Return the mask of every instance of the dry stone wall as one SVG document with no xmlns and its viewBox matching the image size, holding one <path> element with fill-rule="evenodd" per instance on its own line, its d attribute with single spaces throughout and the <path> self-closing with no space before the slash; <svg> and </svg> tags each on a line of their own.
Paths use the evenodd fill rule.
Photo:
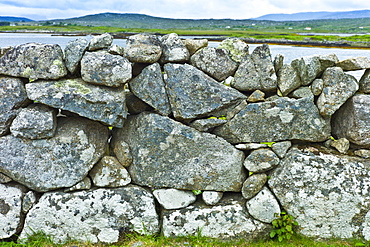
<svg viewBox="0 0 370 247">
<path fill-rule="evenodd" d="M 80 38 L 70 42 L 64 51 L 57 45 L 32 43 L 1 49 L 0 62 L 0 239 L 24 239 L 34 232 L 42 231 L 61 243 L 71 239 L 83 241 L 112 243 L 128 232 L 174 236 L 199 234 L 219 238 L 242 237 L 248 239 L 268 237 L 275 215 L 285 210 L 299 222 L 298 232 L 307 236 L 325 238 L 370 238 L 370 62 L 365 56 L 339 61 L 335 54 L 321 55 L 298 58 L 286 65 L 282 54 L 272 58 L 268 45 L 264 44 L 250 52 L 247 44 L 238 39 L 226 39 L 217 48 L 207 47 L 207 40 L 182 40 L 175 34 L 164 35 L 138 34 L 128 38 L 126 48 L 112 45 L 112 36 L 104 34 L 89 40 Z M 345 72 L 352 70 L 366 70 L 359 80 Z"/>
</svg>

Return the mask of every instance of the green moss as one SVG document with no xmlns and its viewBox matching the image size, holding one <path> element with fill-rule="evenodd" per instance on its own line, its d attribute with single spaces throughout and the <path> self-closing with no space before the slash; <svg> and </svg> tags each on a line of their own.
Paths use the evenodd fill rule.
<svg viewBox="0 0 370 247">
<path fill-rule="evenodd" d="M 60 88 L 74 88 L 76 93 L 87 94 L 92 92 L 90 88 L 87 87 L 78 81 L 76 80 L 61 80 L 63 81 L 58 81 L 55 83 L 55 87 Z"/>
</svg>

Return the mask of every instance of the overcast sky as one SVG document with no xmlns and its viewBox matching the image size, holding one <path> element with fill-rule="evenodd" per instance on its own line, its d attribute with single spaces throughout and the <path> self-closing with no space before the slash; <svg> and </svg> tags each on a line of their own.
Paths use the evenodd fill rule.
<svg viewBox="0 0 370 247">
<path fill-rule="evenodd" d="M 243 19 L 258 17 L 262 15 L 276 13 L 290 13 L 320 11 L 344 11 L 370 9 L 370 0 L 357 0 L 353 1 L 343 0 L 0 0 L 0 16 L 10 16 L 25 17 L 36 20 L 48 20 L 52 19 L 77 17 L 87 15 L 107 12 L 122 13 L 136 13 L 145 14 L 158 17 L 204 19 L 213 18 L 218 19 L 222 18 Z"/>
</svg>

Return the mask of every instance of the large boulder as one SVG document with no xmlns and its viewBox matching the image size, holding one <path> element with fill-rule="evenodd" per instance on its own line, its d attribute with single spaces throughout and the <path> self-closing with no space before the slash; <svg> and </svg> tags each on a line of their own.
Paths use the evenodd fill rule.
<svg viewBox="0 0 370 247">
<path fill-rule="evenodd" d="M 144 234 L 156 234 L 159 230 L 159 221 L 156 213 L 154 200 L 152 195 L 144 189 L 137 186 L 130 186 L 112 189 L 100 189 L 70 193 L 56 192 L 49 192 L 44 194 L 39 201 L 29 212 L 26 218 L 25 225 L 19 239 L 26 238 L 34 232 L 41 231 L 52 237 L 53 241 L 59 243 L 63 243 L 71 239 L 83 242 L 88 241 L 92 243 L 102 242 L 107 243 L 111 243 L 118 242 L 120 234 L 131 231 Z"/>
<path fill-rule="evenodd" d="M 203 117 L 210 116 L 219 110 L 224 109 L 239 103 L 241 101 L 247 97 L 236 90 L 219 83 L 198 69 L 188 64 L 166 64 L 164 68 L 166 75 L 165 80 L 167 92 L 173 113 L 175 118 L 180 120 L 189 119 L 193 119 L 199 117 Z"/>
<path fill-rule="evenodd" d="M 363 237 L 368 241 L 370 238 L 369 229 L 370 223 L 369 212 L 370 198 L 368 195 L 368 190 L 370 183 L 370 160 L 352 156 L 332 154 L 329 149 L 321 149 L 307 146 L 299 148 L 292 148 L 281 162 L 280 166 L 275 169 L 270 175 L 271 177 L 268 182 L 269 186 L 278 199 L 284 209 L 296 219 L 299 225 L 299 232 L 304 235 L 311 237 L 324 238 L 346 238 Z"/>
<path fill-rule="evenodd" d="M 80 62 L 83 56 L 89 45 L 89 41 L 87 39 L 83 38 L 78 38 L 78 39 L 70 41 L 67 44 L 64 51 L 65 55 L 65 63 L 68 70 L 71 74 L 75 74 L 76 73 L 78 68 L 79 68 Z"/>
<path fill-rule="evenodd" d="M 361 147 L 370 148 L 370 95 L 364 94 L 356 94 L 347 101 L 333 116 L 332 122 L 333 130 L 333 134 L 339 138 L 346 138 L 351 142 Z"/>
<path fill-rule="evenodd" d="M 146 34 L 137 34 L 128 37 L 126 43 L 125 51 L 125 55 L 131 62 L 142 63 L 153 63 L 157 62 L 160 58 L 162 53 L 161 43 L 159 39 L 156 35 Z"/>
<path fill-rule="evenodd" d="M 94 165 L 103 155 L 108 139 L 108 128 L 96 122 L 81 118 L 59 118 L 58 125 L 55 136 L 49 139 L 35 140 L 29 140 L 21 138 L 17 138 L 11 135 L 0 138 L 0 171 L 14 180 L 36 191 L 47 191 L 72 186 L 83 179 Z"/>
<path fill-rule="evenodd" d="M 318 110 L 313 101 L 309 98 L 293 99 L 282 97 L 272 101 L 257 103 L 250 103 L 225 124 L 215 129 L 213 133 L 222 137 L 232 143 L 255 142 L 268 142 L 284 140 L 301 140 L 315 142 L 319 142 L 327 140 L 330 136 L 331 127 L 330 126 L 330 119 L 325 119 L 319 114 Z"/>
<path fill-rule="evenodd" d="M 41 81 L 27 84 L 26 88 L 28 96 L 31 100 L 36 100 L 44 104 L 55 108 L 69 111 L 90 119 L 99 121 L 105 124 L 117 127 L 122 127 L 124 119 L 127 117 L 127 110 L 125 102 L 125 92 L 123 87 L 117 88 L 106 87 L 94 85 L 85 82 L 81 79 L 64 79 L 66 80 L 52 81 Z"/>
<path fill-rule="evenodd" d="M 28 78 L 31 82 L 38 79 L 58 79 L 67 75 L 67 69 L 64 63 L 64 55 L 62 50 L 58 44 L 53 45 L 37 43 L 26 43 L 28 44 L 19 45 L 13 48 L 0 58 L 0 74 L 18 77 Z"/>
<path fill-rule="evenodd" d="M 240 191 L 246 176 L 243 167 L 244 153 L 236 149 L 224 140 L 208 133 L 201 132 L 166 117 L 151 113 L 142 113 L 135 116 L 130 116 L 125 123 L 124 127 L 120 129 L 115 129 L 112 141 L 116 143 L 123 141 L 129 144 L 133 158 L 133 163 L 128 167 L 133 183 L 140 185 L 156 188 L 165 188 L 167 187 L 188 190 Z"/>
</svg>

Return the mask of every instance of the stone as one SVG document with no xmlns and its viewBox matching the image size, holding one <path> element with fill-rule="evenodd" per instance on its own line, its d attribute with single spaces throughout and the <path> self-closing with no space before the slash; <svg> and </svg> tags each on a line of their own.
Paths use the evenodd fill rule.
<svg viewBox="0 0 370 247">
<path fill-rule="evenodd" d="M 355 94 L 359 87 L 357 80 L 351 75 L 345 74 L 341 68 L 337 67 L 332 67 L 327 69 L 324 73 L 322 77 L 324 85 L 323 90 L 319 97 L 317 101 L 317 106 L 319 110 L 321 115 L 328 117 L 333 115 L 351 96 Z"/>
<path fill-rule="evenodd" d="M 10 126 L 12 122 L 18 113 L 20 107 L 25 106 L 28 102 L 26 90 L 24 85 L 20 78 L 14 78 L 10 77 L 0 76 L 0 137 L 9 133 Z"/>
<path fill-rule="evenodd" d="M 56 111 L 48 106 L 40 104 L 31 104 L 26 108 L 22 108 L 17 116 L 13 121 L 10 127 L 11 134 L 16 137 L 19 137 L 31 139 L 41 139 L 50 138 L 54 136 L 57 125 L 56 116 Z"/>
<path fill-rule="evenodd" d="M 304 86 L 310 85 L 314 79 L 316 79 L 322 72 L 321 64 L 318 56 L 307 56 L 295 59 L 291 62 L 291 65 L 296 71 L 301 80 L 301 84 Z"/>
<path fill-rule="evenodd" d="M 247 99 L 247 102 L 253 103 L 258 102 L 265 101 L 264 96 L 265 98 L 265 93 L 259 90 L 255 90 Z"/>
<path fill-rule="evenodd" d="M 123 167 L 127 167 L 130 166 L 133 160 L 130 148 L 128 144 L 125 141 L 121 140 L 117 141 L 117 139 L 112 139 L 110 142 L 110 147 L 113 153 L 117 158 L 119 162 Z"/>
<path fill-rule="evenodd" d="M 364 94 L 356 94 L 349 99 L 332 117 L 332 132 L 336 137 L 341 138 L 346 138 L 352 143 L 364 148 L 370 148 L 370 95 Z"/>
<path fill-rule="evenodd" d="M 126 58 L 119 55 L 112 55 L 105 51 L 99 51 L 95 52 L 86 52 L 81 61 L 81 75 L 83 80 L 93 84 L 106 86 L 111 87 L 117 87 L 122 86 L 129 81 L 132 77 L 132 67 L 130 62 Z"/>
<path fill-rule="evenodd" d="M 299 99 L 302 98 L 307 98 L 305 97 L 312 99 L 310 100 L 314 100 L 314 94 L 312 92 L 310 87 L 306 86 L 305 87 L 301 87 L 293 91 L 289 96 L 293 98 Z"/>
<path fill-rule="evenodd" d="M 359 87 L 361 92 L 366 93 L 370 93 L 370 69 L 366 69 L 359 82 Z"/>
<path fill-rule="evenodd" d="M 104 156 L 91 170 L 89 173 L 90 176 L 94 185 L 98 187 L 119 187 L 128 185 L 131 181 L 130 176 L 125 168 L 119 162 L 116 157 L 110 156 Z"/>
<path fill-rule="evenodd" d="M 264 173 L 254 173 L 246 179 L 246 180 L 243 184 L 242 191 L 241 189 L 242 195 L 246 200 L 250 199 L 259 193 L 267 182 L 267 175 Z"/>
<path fill-rule="evenodd" d="M 245 56 L 249 54 L 249 47 L 247 43 L 237 38 L 226 38 L 228 39 L 224 39 L 218 46 L 217 49 L 225 49 L 228 51 L 229 51 L 231 59 L 236 62 L 239 63 L 242 61 Z"/>
<path fill-rule="evenodd" d="M 85 177 L 83 180 L 77 183 L 73 186 L 69 188 L 64 189 L 64 192 L 70 192 L 82 190 L 87 190 L 91 189 L 92 185 L 91 179 L 89 177 Z"/>
<path fill-rule="evenodd" d="M 0 184 L 0 239 L 6 239 L 11 237 L 15 234 L 19 233 L 22 227 L 22 219 L 23 221 L 22 212 L 22 204 L 23 194 L 21 189 L 2 184 Z"/>
<path fill-rule="evenodd" d="M 234 75 L 235 72 L 238 66 L 239 65 L 230 58 L 229 52 L 225 49 L 219 49 L 212 47 L 206 47 L 199 50 L 193 55 L 190 58 L 190 63 L 216 80 L 220 82 L 224 80 L 230 76 Z"/>
<path fill-rule="evenodd" d="M 344 72 L 345 71 L 350 71 L 366 69 L 370 69 L 370 62 L 368 58 L 364 56 L 365 57 L 355 57 L 343 60 L 336 63 L 336 66 L 342 68 Z"/>
<path fill-rule="evenodd" d="M 266 236 L 271 228 L 266 224 L 255 220 L 245 211 L 245 200 L 239 196 L 225 196 L 216 206 L 207 206 L 200 202 L 197 202 L 183 209 L 171 210 L 162 210 L 162 217 L 163 218 L 162 229 L 163 235 L 167 237 L 186 236 L 196 236 L 200 234 L 205 237 L 220 238 L 225 239 L 239 237 L 245 239 L 245 241 L 256 239 L 262 236 Z"/>
<path fill-rule="evenodd" d="M 317 56 L 321 65 L 321 67 L 320 71 L 323 72 L 328 68 L 331 67 L 335 67 L 339 60 L 336 54 L 328 54 L 324 55 L 319 55 Z"/>
<path fill-rule="evenodd" d="M 186 39 L 185 38 L 184 43 L 189 52 L 190 57 L 192 55 L 200 49 L 208 46 L 208 40 L 206 39 Z"/>
<path fill-rule="evenodd" d="M 8 46 L 6 47 L 0 47 L 0 57 L 2 57 L 6 53 L 12 49 L 14 47 Z"/>
<path fill-rule="evenodd" d="M 366 149 L 358 149 L 360 150 L 355 150 L 354 153 L 356 155 L 363 158 L 368 159 L 370 158 L 370 150 Z"/>
<path fill-rule="evenodd" d="M 275 215 L 280 215 L 281 212 L 279 204 L 275 197 L 270 190 L 266 187 L 264 187 L 258 194 L 251 199 L 246 202 L 246 207 L 250 215 L 254 218 L 262 222 L 266 223 L 270 223 L 276 218 Z"/>
<path fill-rule="evenodd" d="M 94 36 L 90 41 L 88 49 L 90 51 L 92 51 L 100 49 L 106 49 L 112 44 L 113 40 L 113 36 L 108 33 L 106 33 L 96 36 Z"/>
<path fill-rule="evenodd" d="M 253 150 L 261 148 L 267 148 L 268 146 L 267 144 L 255 143 L 244 143 L 240 144 L 234 145 L 236 146 L 234 147 L 240 150 Z"/>
<path fill-rule="evenodd" d="M 284 56 L 281 54 L 277 54 L 275 57 L 273 62 L 275 71 L 276 71 L 277 74 L 282 67 L 283 67 L 284 63 Z"/>
<path fill-rule="evenodd" d="M 154 109 L 136 96 L 131 92 L 130 91 L 126 91 L 125 94 L 126 102 L 126 106 L 129 114 L 135 115 L 145 111 L 150 111 Z"/>
<path fill-rule="evenodd" d="M 221 200 L 223 196 L 223 192 L 211 191 L 203 191 L 202 194 L 202 198 L 205 204 L 208 205 L 215 205 Z"/>
<path fill-rule="evenodd" d="M 319 96 L 322 92 L 323 91 L 324 83 L 322 79 L 315 79 L 310 86 L 312 92 L 314 96 Z"/>
<path fill-rule="evenodd" d="M 58 125 L 55 136 L 49 139 L 35 140 L 31 140 L 14 137 L 10 135 L 0 138 L 0 172 L 31 189 L 39 192 L 43 192 L 65 187 L 70 187 L 83 179 L 96 162 L 100 159 L 104 152 L 108 139 L 108 128 L 97 122 L 82 118 L 58 118 Z"/>
<path fill-rule="evenodd" d="M 10 182 L 13 180 L 11 178 L 1 173 L 0 174 L 0 184 L 5 184 Z"/>
<path fill-rule="evenodd" d="M 280 160 L 276 154 L 270 149 L 266 148 L 261 149 L 253 150 L 247 158 L 245 159 L 244 164 L 245 168 L 250 172 L 254 172 L 259 173 L 264 172 L 270 170 L 279 165 Z"/>
<path fill-rule="evenodd" d="M 264 45 L 256 47 L 252 53 L 252 54 L 245 57 L 235 73 L 234 77 L 234 81 L 232 82 L 231 86 L 241 91 L 249 91 L 260 90 L 266 92 L 271 92 L 276 90 L 277 86 L 277 79 L 274 66 L 272 61 L 271 54 L 269 47 L 266 43 Z"/>
<path fill-rule="evenodd" d="M 271 148 L 280 159 L 285 157 L 286 154 L 289 149 L 292 145 L 291 141 L 284 141 L 280 142 L 277 142 L 272 144 Z"/>
<path fill-rule="evenodd" d="M 320 115 L 316 106 L 312 100 L 308 98 L 297 99 L 293 99 L 282 97 L 272 101 L 257 103 L 250 103 L 225 124 L 214 129 L 213 133 L 224 138 L 231 143 L 235 144 L 239 143 L 258 142 L 272 142 L 290 140 L 304 140 L 312 142 L 321 142 L 327 140 L 331 134 L 330 119 L 325 119 Z"/>
<path fill-rule="evenodd" d="M 334 147 L 336 150 L 343 154 L 346 154 L 350 147 L 350 141 L 345 138 L 341 138 L 337 140 L 334 140 L 334 141 L 330 143 L 330 146 Z"/>
<path fill-rule="evenodd" d="M 211 119 L 198 119 L 194 121 L 190 124 L 190 127 L 194 128 L 199 131 L 204 132 L 209 132 L 213 130 L 214 128 L 219 126 L 227 122 L 227 120 L 223 119 L 213 118 L 209 118 Z"/>
<path fill-rule="evenodd" d="M 129 117 L 125 123 L 124 127 L 113 131 L 113 142 L 119 142 L 123 141 L 128 143 L 133 157 L 133 163 L 127 168 L 134 184 L 156 188 L 173 188 L 187 190 L 240 191 L 242 184 L 245 179 L 245 174 L 243 168 L 244 153 L 236 149 L 224 140 L 208 133 L 200 132 L 192 128 L 175 121 L 167 117 L 152 113 L 141 113 L 141 114 Z"/>
<path fill-rule="evenodd" d="M 108 52 L 113 55 L 117 55 L 124 56 L 125 52 L 124 51 L 124 47 L 120 46 L 116 44 L 111 45 L 108 49 Z"/>
<path fill-rule="evenodd" d="M 36 193 L 32 191 L 28 191 L 24 196 L 22 202 L 22 212 L 25 214 L 32 208 L 35 203 L 36 203 L 37 199 Z"/>
<path fill-rule="evenodd" d="M 89 45 L 89 41 L 87 39 L 83 38 L 77 38 L 79 39 L 69 41 L 66 46 L 64 51 L 65 57 L 65 64 L 68 70 L 71 74 L 76 74 L 78 71 L 79 66 L 82 58 Z"/>
<path fill-rule="evenodd" d="M 175 119 L 184 120 L 213 116 L 213 113 L 219 110 L 224 109 L 239 103 L 242 100 L 246 98 L 243 94 L 234 89 L 219 83 L 196 68 L 187 64 L 169 64 L 164 65 L 164 69 L 167 76 L 165 79 L 167 93 Z"/>
<path fill-rule="evenodd" d="M 0 74 L 17 77 L 27 78 L 31 81 L 39 79 L 58 79 L 67 75 L 67 69 L 64 63 L 64 55 L 62 50 L 58 44 L 53 45 L 37 43 L 26 43 L 28 44 L 17 45 L 0 58 Z"/>
<path fill-rule="evenodd" d="M 186 62 L 188 61 L 190 56 L 189 52 L 184 43 L 175 32 L 170 34 L 164 35 L 161 39 L 162 54 L 160 59 L 161 63 L 166 63 L 170 62 L 174 63 L 179 62 Z"/>
<path fill-rule="evenodd" d="M 282 66 L 277 74 L 277 84 L 279 89 L 283 96 L 286 96 L 293 91 L 301 86 L 301 80 L 296 71 L 291 65 L 286 64 Z"/>
<path fill-rule="evenodd" d="M 364 216 L 368 215 L 370 199 L 367 195 L 370 184 L 369 171 L 370 173 L 370 163 L 369 159 L 363 159 L 358 157 L 339 154 L 323 147 L 315 148 L 308 146 L 303 146 L 300 148 L 295 147 L 291 149 L 278 167 L 270 174 L 271 178 L 268 181 L 269 186 L 285 210 L 296 219 L 299 225 L 298 233 L 309 237 L 322 238 L 358 238 L 365 237 L 367 242 L 370 238 L 367 233 L 366 227 L 369 223 L 369 219 Z"/>
<path fill-rule="evenodd" d="M 157 62 L 160 58 L 162 53 L 161 43 L 159 39 L 156 35 L 147 34 L 138 34 L 130 36 L 127 38 L 125 50 L 125 56 L 128 60 L 132 62 L 143 63 L 153 63 Z"/>
<path fill-rule="evenodd" d="M 173 189 L 157 189 L 153 191 L 154 198 L 155 197 L 160 205 L 165 209 L 177 209 L 184 208 L 196 201 L 196 197 L 193 193 L 192 191 L 188 191 Z"/>
<path fill-rule="evenodd" d="M 144 234 L 156 234 L 159 230 L 159 221 L 156 213 L 154 199 L 152 195 L 144 189 L 137 186 L 128 186 L 111 189 L 95 189 L 87 191 L 80 191 L 71 193 L 55 192 L 49 192 L 42 195 L 38 203 L 31 209 L 27 215 L 24 228 L 20 236 L 20 240 L 27 238 L 27 235 L 35 232 L 41 231 L 49 236 L 57 243 L 64 243 L 71 239 L 81 242 L 101 243 L 111 243 L 118 242 L 121 234 L 129 231 Z"/>
<path fill-rule="evenodd" d="M 41 103 L 55 108 L 69 111 L 90 119 L 99 121 L 105 124 L 116 127 L 122 127 L 124 119 L 127 117 L 127 109 L 125 103 L 125 92 L 123 88 L 116 88 L 104 87 L 90 84 L 85 82 L 81 79 L 63 79 L 65 80 L 53 81 L 39 81 L 34 83 L 30 83 L 26 85 L 27 94 L 30 99 L 35 100 Z"/>
<path fill-rule="evenodd" d="M 153 107 L 156 111 L 162 115 L 167 116 L 171 113 L 171 108 L 169 100 L 166 91 L 165 83 L 162 74 L 161 67 L 157 62 L 144 68 L 140 74 L 129 82 L 130 90 L 133 94 L 149 105 Z"/>
<path fill-rule="evenodd" d="M 229 120 L 231 119 L 238 113 L 242 110 L 245 109 L 248 104 L 247 100 L 242 100 L 241 102 L 234 107 L 232 107 L 228 108 L 228 110 L 226 114 L 226 119 Z"/>
</svg>

